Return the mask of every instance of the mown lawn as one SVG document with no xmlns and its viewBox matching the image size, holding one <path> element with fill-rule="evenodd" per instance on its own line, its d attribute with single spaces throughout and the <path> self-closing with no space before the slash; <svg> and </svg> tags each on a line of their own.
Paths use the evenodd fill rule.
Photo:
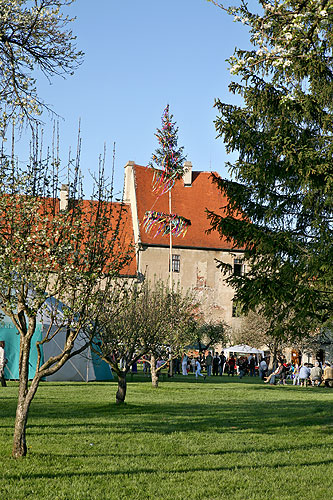
<svg viewBox="0 0 333 500">
<path fill-rule="evenodd" d="M 246 378 L 241 381 L 226 377 L 195 382 L 193 375 L 162 382 L 158 390 L 154 390 L 149 383 L 139 376 L 128 384 L 127 404 L 121 408 L 114 405 L 116 383 L 43 383 L 32 404 L 28 426 L 29 455 L 25 459 L 15 460 L 10 458 L 17 389 L 17 384 L 11 381 L 6 389 L 0 388 L 0 500 L 36 499 L 41 500 L 102 500 L 107 499 L 210 500 L 221 499 L 244 500 L 333 499 L 333 391 L 325 388 L 267 387 L 257 380 Z"/>
</svg>

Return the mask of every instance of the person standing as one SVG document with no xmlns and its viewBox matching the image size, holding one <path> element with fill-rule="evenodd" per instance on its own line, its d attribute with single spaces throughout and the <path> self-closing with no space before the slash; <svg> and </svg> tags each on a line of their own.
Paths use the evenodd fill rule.
<svg viewBox="0 0 333 500">
<path fill-rule="evenodd" d="M 7 360 L 5 356 L 5 341 L 0 341 L 0 373 L 1 385 L 2 387 L 6 387 L 6 382 L 5 378 L 4 373 L 5 366 L 7 362 Z"/>
<path fill-rule="evenodd" d="M 213 360 L 213 376 L 218 376 L 219 369 L 220 359 L 218 352 L 216 352 L 214 357 Z"/>
<path fill-rule="evenodd" d="M 188 362 L 188 357 L 184 351 L 182 358 L 182 375 L 188 376 L 187 368 Z"/>
<path fill-rule="evenodd" d="M 225 362 L 226 364 L 226 358 L 223 352 L 223 350 L 220 355 L 219 373 L 220 376 L 222 376 L 224 372 Z"/>
<path fill-rule="evenodd" d="M 192 356 L 190 362 L 191 369 L 194 374 L 196 370 L 196 361 L 195 357 Z"/>
<path fill-rule="evenodd" d="M 206 365 L 207 375 L 208 377 L 211 376 L 212 370 L 213 356 L 212 358 L 211 352 L 209 352 L 206 358 Z"/>
<path fill-rule="evenodd" d="M 262 380 L 264 380 L 264 378 L 266 375 L 268 367 L 266 361 L 264 357 L 263 359 L 260 363 L 259 368 L 259 375 Z"/>
<path fill-rule="evenodd" d="M 250 376 L 255 376 L 256 374 L 255 372 L 256 360 L 255 358 L 251 353 L 248 359 L 248 364 L 249 368 Z"/>
<path fill-rule="evenodd" d="M 232 375 L 233 377 L 235 371 L 236 361 L 233 355 L 231 355 L 227 363 L 228 363 L 228 368 L 229 368 L 228 372 L 228 376 Z"/>
</svg>

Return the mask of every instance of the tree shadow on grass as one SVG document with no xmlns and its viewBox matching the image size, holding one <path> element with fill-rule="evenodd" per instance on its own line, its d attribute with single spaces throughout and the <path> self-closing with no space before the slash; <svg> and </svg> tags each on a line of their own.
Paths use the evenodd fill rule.
<svg viewBox="0 0 333 500">
<path fill-rule="evenodd" d="M 182 452 L 175 449 L 170 452 L 163 450 L 163 452 L 158 451 L 154 452 L 150 450 L 148 451 L 135 451 L 131 453 L 110 450 L 108 453 L 95 452 L 92 447 L 88 453 L 76 453 L 70 452 L 52 453 L 52 457 L 69 458 L 95 458 L 100 458 L 105 457 L 113 459 L 122 459 L 144 458 L 151 459 L 155 457 L 171 458 L 173 459 L 189 457 L 189 453 Z M 209 449 L 196 452 L 191 450 L 190 454 L 191 458 L 217 457 L 224 456 L 229 457 L 232 455 L 245 455 L 254 453 L 258 456 L 262 455 L 264 456 L 270 453 L 286 452 L 286 446 L 280 446 L 267 443 L 259 449 L 257 445 L 247 445 L 245 449 L 243 443 L 236 443 L 232 449 L 223 449 L 215 451 Z M 299 444 L 294 442 L 288 444 L 288 452 L 294 452 L 301 451 L 302 453 L 311 452 L 315 450 L 322 450 L 324 444 L 320 443 L 305 443 Z M 39 458 L 49 459 L 50 455 L 47 453 L 38 453 Z"/>
<path fill-rule="evenodd" d="M 106 476 L 119 476 L 123 475 L 127 477 L 145 474 L 151 474 L 156 476 L 157 472 L 155 467 L 149 467 L 134 469 L 115 470 L 110 467 L 110 470 L 106 471 L 95 470 L 71 472 L 69 477 L 68 472 L 49 472 L 31 473 L 9 474 L 6 476 L 7 480 L 20 481 L 26 479 L 32 480 L 45 479 L 64 479 L 71 480 L 75 477 L 95 478 Z M 274 464 L 254 465 L 218 466 L 217 467 L 211 466 L 195 466 L 192 461 L 188 468 L 176 468 L 164 470 L 162 474 L 177 474 L 214 472 L 259 471 L 263 469 L 274 470 L 286 468 L 290 469 L 291 465 L 289 461 L 284 463 L 280 462 L 278 465 Z M 306 461 L 297 464 L 297 467 L 314 467 L 323 465 L 328 466 L 332 464 L 333 460 L 327 459 L 328 460 L 310 461 Z"/>
<path fill-rule="evenodd" d="M 276 401 L 236 401 L 231 402 L 189 403 L 151 403 L 124 405 L 120 407 L 115 404 L 108 404 L 88 402 L 60 402 L 53 400 L 48 401 L 46 406 L 45 401 L 36 400 L 31 409 L 28 426 L 30 432 L 39 431 L 45 427 L 49 435 L 62 433 L 62 428 L 71 428 L 72 434 L 93 433 L 100 433 L 103 429 L 112 435 L 116 435 L 128 433 L 140 434 L 144 433 L 167 434 L 178 432 L 203 432 L 207 431 L 222 432 L 237 432 L 247 430 L 260 434 L 267 434 L 274 433 L 282 427 L 292 429 L 300 426 L 304 429 L 319 425 L 323 432 L 333 432 L 332 405 L 324 401 L 313 401 L 280 399 Z M 10 399 L 5 408 L 0 409 L 0 428 L 5 429 L 10 427 L 4 423 L 4 418 L 11 418 L 15 413 L 16 401 Z"/>
</svg>

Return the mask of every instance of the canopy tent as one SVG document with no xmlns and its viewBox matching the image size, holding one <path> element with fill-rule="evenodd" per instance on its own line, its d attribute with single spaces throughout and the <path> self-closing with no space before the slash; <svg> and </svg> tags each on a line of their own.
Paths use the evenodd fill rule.
<svg viewBox="0 0 333 500">
<path fill-rule="evenodd" d="M 46 378 L 47 381 L 102 381 L 113 380 L 113 375 L 109 365 L 104 361 L 88 347 L 81 353 L 68 360 L 61 369 Z M 67 330 L 63 329 L 49 342 L 44 344 L 43 348 L 44 358 L 49 360 L 49 357 L 58 355 L 61 351 L 66 341 Z M 79 335 L 74 344 L 74 350 L 79 349 L 86 340 Z M 44 324 L 44 330 L 48 326 Z M 53 328 L 51 328 L 51 334 Z"/>
<path fill-rule="evenodd" d="M 96 381 L 94 380 L 104 381 L 113 380 L 113 375 L 109 364 L 104 361 L 88 347 L 82 353 L 75 356 L 67 361 L 60 370 L 47 377 L 47 381 Z M 50 336 L 52 340 L 43 345 L 43 350 L 45 359 L 58 355 L 62 350 L 66 342 L 67 332 L 66 327 L 61 329 L 52 339 L 52 333 L 56 330 L 57 327 L 52 320 L 55 314 L 60 324 L 64 315 L 63 311 L 65 306 L 61 301 L 57 301 L 53 298 L 49 298 L 46 302 L 40 314 L 39 319 L 43 326 L 43 334 L 50 328 Z M 81 348 L 86 341 L 85 337 L 79 333 L 75 341 L 73 351 Z"/>
<path fill-rule="evenodd" d="M 264 356 L 264 351 L 254 348 L 245 344 L 241 344 L 239 345 L 231 346 L 227 348 L 224 348 L 223 350 L 225 354 L 255 354 L 257 358 L 259 353 L 263 358 Z"/>
<path fill-rule="evenodd" d="M 6 365 L 4 374 L 6 379 L 12 379 L 16 380 L 19 379 L 19 361 L 20 337 L 15 326 L 9 318 L 5 317 L 1 322 L 0 327 L 0 340 L 5 341 L 5 354 L 8 361 Z M 42 340 L 42 325 L 38 324 L 32 339 L 30 354 L 29 369 L 29 379 L 33 378 L 37 361 L 37 355 L 36 342 Z"/>
<path fill-rule="evenodd" d="M 113 375 L 109 365 L 105 362 L 88 347 L 86 350 L 67 361 L 62 368 L 52 375 L 46 378 L 47 381 L 102 381 L 113 380 Z M 5 340 L 5 352 L 8 362 L 5 368 L 5 378 L 17 380 L 19 377 L 19 359 L 20 337 L 17 330 L 9 317 L 5 317 L 0 324 L 0 340 Z M 35 373 L 37 358 L 36 342 L 43 339 L 47 330 L 50 326 L 51 318 L 50 312 L 54 304 L 48 303 L 42 314 L 38 317 L 38 321 L 31 345 L 29 368 L 29 379 L 32 379 Z M 66 341 L 67 330 L 63 328 L 48 342 L 43 344 L 42 351 L 43 360 L 60 353 Z M 79 349 L 83 344 L 85 340 L 79 335 L 74 344 L 74 350 Z M 60 304 L 57 314 L 61 317 L 62 313 Z M 51 330 L 51 337 L 54 331 L 56 327 L 52 325 Z"/>
</svg>

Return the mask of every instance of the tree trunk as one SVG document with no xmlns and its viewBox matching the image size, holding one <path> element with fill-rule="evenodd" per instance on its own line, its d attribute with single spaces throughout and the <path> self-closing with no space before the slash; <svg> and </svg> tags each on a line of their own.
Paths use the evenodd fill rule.
<svg viewBox="0 0 333 500">
<path fill-rule="evenodd" d="M 126 372 L 120 371 L 117 373 L 118 377 L 118 389 L 116 395 L 116 403 L 119 404 L 123 404 L 125 401 L 127 385 L 126 380 Z"/>
<path fill-rule="evenodd" d="M 159 383 L 158 373 L 156 369 L 156 360 L 154 355 L 151 355 L 151 371 L 152 387 L 154 388 L 158 388 L 158 381 Z"/>
<path fill-rule="evenodd" d="M 274 341 L 273 347 L 271 351 L 271 354 L 268 368 L 269 372 L 272 372 L 276 367 L 277 354 L 278 348 L 277 343 L 278 342 Z"/>
<path fill-rule="evenodd" d="M 31 341 L 31 336 L 25 336 L 21 335 L 20 340 L 19 372 L 19 382 L 18 401 L 17 405 L 14 432 L 12 455 L 15 458 L 23 457 L 27 455 L 26 434 L 26 428 L 29 410 L 31 402 L 37 390 L 40 379 L 35 376 L 28 390 L 29 364 Z"/>
<path fill-rule="evenodd" d="M 13 444 L 12 455 L 15 458 L 23 457 L 27 455 L 26 434 L 26 426 L 28 414 L 28 408 L 26 407 L 24 399 L 20 401 L 20 397 L 17 406 L 15 423 Z"/>
<path fill-rule="evenodd" d="M 26 428 L 28 416 L 30 405 L 39 385 L 39 378 L 35 377 L 28 391 L 24 391 L 24 383 L 20 383 L 15 423 L 14 432 L 12 455 L 14 458 L 18 458 L 26 456 L 27 452 L 26 435 Z"/>
</svg>

